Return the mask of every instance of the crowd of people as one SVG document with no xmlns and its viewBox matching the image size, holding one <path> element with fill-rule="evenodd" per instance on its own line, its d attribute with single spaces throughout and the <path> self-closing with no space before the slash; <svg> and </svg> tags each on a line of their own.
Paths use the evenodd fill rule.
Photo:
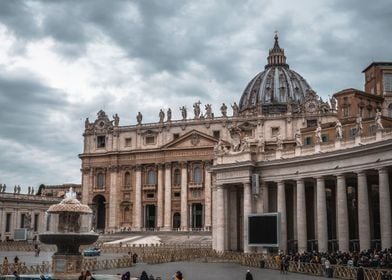
<svg viewBox="0 0 392 280">
<path fill-rule="evenodd" d="M 364 267 L 379 268 L 392 269 L 392 248 L 382 250 L 368 250 L 360 252 L 355 252 L 347 253 L 339 252 L 330 253 L 308 252 L 292 254 L 285 255 L 281 254 L 280 256 L 286 260 L 297 262 L 308 263 L 315 263 L 325 265 L 326 260 L 332 265 L 341 265 L 355 267 Z"/>
<path fill-rule="evenodd" d="M 142 280 L 161 280 L 161 277 L 157 277 L 155 278 L 151 273 L 149 277 L 146 271 L 142 271 L 142 272 L 139 278 L 137 279 Z M 178 271 L 174 273 L 172 277 L 172 280 L 185 280 L 181 271 Z M 130 280 L 131 278 L 130 272 L 128 271 L 121 275 L 121 280 Z"/>
</svg>

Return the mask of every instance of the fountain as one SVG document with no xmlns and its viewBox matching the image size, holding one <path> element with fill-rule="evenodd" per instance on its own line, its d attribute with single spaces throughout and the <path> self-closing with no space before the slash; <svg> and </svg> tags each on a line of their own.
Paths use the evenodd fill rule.
<svg viewBox="0 0 392 280">
<path fill-rule="evenodd" d="M 79 246 L 91 244 L 97 240 L 99 235 L 91 230 L 91 226 L 92 210 L 86 205 L 80 203 L 76 198 L 76 194 L 71 188 L 66 194 L 64 199 L 58 204 L 50 206 L 47 212 L 47 232 L 39 235 L 39 238 L 42 243 L 56 245 L 58 250 L 52 257 L 52 272 L 55 279 L 77 279 L 82 267 L 83 256 L 79 251 Z"/>
</svg>

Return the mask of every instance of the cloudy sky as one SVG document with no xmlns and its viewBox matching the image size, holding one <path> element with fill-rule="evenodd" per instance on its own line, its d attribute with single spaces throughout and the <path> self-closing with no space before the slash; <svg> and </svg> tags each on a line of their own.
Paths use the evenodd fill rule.
<svg viewBox="0 0 392 280">
<path fill-rule="evenodd" d="M 222 102 L 228 104 L 238 101 L 247 82 L 265 67 L 268 50 L 273 44 L 274 31 L 279 30 L 280 44 L 285 50 L 290 67 L 300 73 L 318 94 L 325 98 L 337 91 L 348 87 L 363 88 L 362 70 L 373 61 L 392 61 L 392 6 L 388 0 L 371 1 L 365 0 L 329 1 L 325 0 L 269 1 L 262 0 L 202 1 L 141 1 L 0 1 L 0 183 L 7 183 L 8 191 L 17 183 L 26 191 L 28 185 L 74 183 L 80 183 L 80 161 L 77 155 L 82 152 L 84 121 L 87 116 L 93 121 L 98 111 L 103 108 L 110 116 L 118 112 L 121 125 L 135 124 L 136 111 L 142 111 L 146 122 L 158 121 L 158 109 L 172 107 L 174 118 L 179 118 L 178 108 L 183 105 L 191 108 L 193 102 L 211 103 L 216 111 Z"/>
</svg>

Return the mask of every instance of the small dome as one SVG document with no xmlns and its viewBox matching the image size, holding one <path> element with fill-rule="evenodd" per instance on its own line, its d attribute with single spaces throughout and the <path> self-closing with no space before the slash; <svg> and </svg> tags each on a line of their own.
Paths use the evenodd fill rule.
<svg viewBox="0 0 392 280">
<path fill-rule="evenodd" d="M 268 63 L 265 67 L 265 70 L 257 74 L 247 85 L 243 93 L 239 104 L 240 112 L 255 111 L 266 113 L 281 113 L 287 111 L 287 102 L 303 102 L 306 92 L 311 89 L 311 88 L 304 78 L 296 72 L 289 69 L 289 65 L 286 62 L 286 58 L 284 54 L 284 50 L 279 47 L 278 36 L 275 34 L 275 43 L 273 48 L 269 50 Z"/>
</svg>

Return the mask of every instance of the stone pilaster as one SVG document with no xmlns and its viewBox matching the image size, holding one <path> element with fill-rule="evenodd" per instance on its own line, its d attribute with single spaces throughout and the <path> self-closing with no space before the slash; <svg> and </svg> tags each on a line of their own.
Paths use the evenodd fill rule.
<svg viewBox="0 0 392 280">
<path fill-rule="evenodd" d="M 280 214 L 281 225 L 280 232 L 280 245 L 279 249 L 285 252 L 287 251 L 287 223 L 286 206 L 285 189 L 285 185 L 283 181 L 279 181 L 278 183 L 277 181 L 277 209 Z"/>
<path fill-rule="evenodd" d="M 223 186 L 217 186 L 216 197 L 217 204 L 216 211 L 216 217 L 217 215 L 216 222 L 216 251 L 221 252 L 225 251 L 225 215 L 224 208 L 225 210 L 224 203 L 224 191 Z"/>
<path fill-rule="evenodd" d="M 136 181 L 135 190 L 135 195 L 134 214 L 134 230 L 139 231 L 141 230 L 142 214 L 142 181 L 141 166 L 137 164 L 135 171 L 135 177 Z"/>
<path fill-rule="evenodd" d="M 211 229 L 212 222 L 211 221 L 211 173 L 209 172 L 209 168 L 210 164 L 206 162 L 205 167 L 205 196 L 204 194 L 205 200 L 205 212 L 204 210 L 205 216 L 205 221 L 204 225 L 206 229 Z"/>
<path fill-rule="evenodd" d="M 185 162 L 181 163 L 181 229 L 186 232 L 189 228 L 188 227 L 189 224 L 188 219 L 188 187 L 187 168 L 187 164 L 188 163 Z"/>
<path fill-rule="evenodd" d="M 93 187 L 93 179 L 92 170 L 88 168 L 84 168 L 83 170 L 82 168 L 82 203 L 85 204 L 89 204 L 90 200 L 89 202 L 90 197 L 89 194 L 92 193 Z"/>
<path fill-rule="evenodd" d="M 307 231 L 306 210 L 305 189 L 305 185 L 303 179 L 298 179 L 296 182 L 297 188 L 296 192 L 297 210 L 297 225 L 298 251 L 301 253 L 307 251 Z"/>
<path fill-rule="evenodd" d="M 370 234 L 370 220 L 368 190 L 366 173 L 362 171 L 357 173 L 358 183 L 358 223 L 359 233 L 360 249 L 361 251 L 370 249 L 371 244 L 370 239 L 371 239 Z"/>
<path fill-rule="evenodd" d="M 317 230 L 318 248 L 319 252 L 328 252 L 328 236 L 327 213 L 326 196 L 325 189 L 325 179 L 322 177 L 317 178 L 316 193 L 317 199 L 316 197 L 317 203 Z"/>
<path fill-rule="evenodd" d="M 170 231 L 172 229 L 171 218 L 171 163 L 166 163 L 165 166 L 165 196 L 164 194 L 165 199 L 164 203 L 165 205 L 164 218 L 164 230 Z"/>
<path fill-rule="evenodd" d="M 244 183 L 243 186 L 244 190 L 243 213 L 243 243 L 244 253 L 249 253 L 250 249 L 248 245 L 248 215 L 251 214 L 252 210 L 252 199 L 251 188 L 250 183 Z"/>
<path fill-rule="evenodd" d="M 337 234 L 339 246 L 339 250 L 343 252 L 349 252 L 349 234 L 348 215 L 347 200 L 347 196 L 345 176 L 341 174 L 337 176 Z"/>
<path fill-rule="evenodd" d="M 380 215 L 381 239 L 381 245 L 382 249 L 389 248 L 391 247 L 391 209 L 390 190 L 388 172 L 386 168 L 382 168 L 378 170 L 379 176 L 379 193 Z"/>
<path fill-rule="evenodd" d="M 109 215 L 110 219 L 108 219 L 109 227 L 109 229 L 113 230 L 115 229 L 117 225 L 118 206 L 117 200 L 118 198 L 118 188 L 119 188 L 117 179 L 118 177 L 118 169 L 117 167 L 113 167 L 111 168 L 110 169 L 110 177 L 109 198 Z"/>
<path fill-rule="evenodd" d="M 158 230 L 163 228 L 163 224 L 164 202 L 164 173 L 163 168 L 164 170 L 164 165 L 159 163 L 158 168 L 158 177 L 157 204 L 157 226 Z"/>
</svg>

